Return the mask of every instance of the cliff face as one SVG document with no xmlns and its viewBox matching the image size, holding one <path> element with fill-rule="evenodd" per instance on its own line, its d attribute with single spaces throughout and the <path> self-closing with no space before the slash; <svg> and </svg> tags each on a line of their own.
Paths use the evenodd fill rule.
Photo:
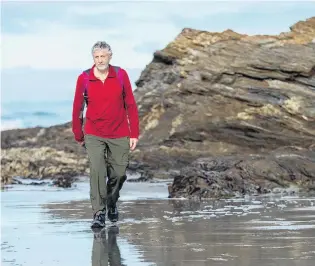
<svg viewBox="0 0 315 266">
<path fill-rule="evenodd" d="M 296 145 L 308 147 L 314 142 L 315 97 L 315 43 L 311 43 L 315 38 L 315 17 L 305 22 L 300 22 L 291 27 L 293 31 L 275 36 L 248 36 L 229 31 L 221 33 L 212 33 L 188 29 L 184 29 L 180 35 L 162 51 L 156 52 L 153 61 L 143 72 L 137 83 L 136 94 L 140 110 L 142 134 L 140 142 L 165 150 L 171 147 L 175 150 L 187 149 L 212 155 L 269 150 L 284 145 Z"/>
<path fill-rule="evenodd" d="M 199 194 L 202 189 L 192 186 L 190 192 L 186 191 L 187 183 L 181 184 L 182 190 L 176 182 L 188 179 L 191 183 L 198 176 L 215 176 L 215 168 L 208 168 L 209 173 L 201 173 L 196 163 L 193 172 L 190 164 L 195 158 L 208 157 L 209 164 L 223 164 L 219 175 L 234 179 L 235 174 L 226 172 L 236 165 L 231 163 L 235 158 L 255 153 L 265 156 L 264 163 L 260 163 L 260 168 L 267 170 L 275 159 L 270 153 L 278 148 L 293 146 L 297 149 L 284 148 L 276 155 L 285 157 L 303 148 L 307 150 L 314 148 L 315 136 L 315 17 L 303 22 L 299 22 L 291 27 L 291 31 L 277 36 L 253 36 L 241 35 L 229 30 L 222 33 L 213 33 L 188 29 L 184 29 L 178 37 L 163 50 L 155 53 L 153 61 L 143 72 L 137 83 L 138 87 L 136 93 L 140 111 L 142 132 L 141 141 L 142 147 L 134 154 L 134 158 L 150 168 L 154 167 L 153 176 L 161 176 L 165 175 L 164 169 L 183 170 L 173 172 L 176 178 L 171 190 L 173 196 L 193 194 L 194 188 Z M 314 154 L 308 154 L 306 163 L 311 174 L 304 174 L 314 181 Z M 281 164 L 272 168 L 273 174 L 285 176 L 299 172 L 299 169 L 282 171 Z M 225 159 L 225 155 L 235 155 L 234 159 Z M 252 158 L 244 157 L 248 164 L 252 164 Z M 242 175 L 247 170 L 239 170 L 237 174 Z M 291 161 L 285 160 L 284 165 L 292 163 Z M 273 184 L 268 187 L 280 186 Z M 185 168 L 188 164 L 189 171 Z"/>
<path fill-rule="evenodd" d="M 238 162 L 237 158 L 241 156 L 248 167 L 238 168 L 237 174 L 244 179 L 252 177 L 247 168 L 253 163 L 253 154 L 259 154 L 261 159 L 259 165 L 261 180 L 268 177 L 263 170 L 269 169 L 270 163 L 281 157 L 282 163 L 276 163 L 272 170 L 276 177 L 280 171 L 283 177 L 301 174 L 298 178 L 284 183 L 269 181 L 266 189 L 286 186 L 298 179 L 307 188 L 313 187 L 315 176 L 314 164 L 315 157 L 311 150 L 315 148 L 315 17 L 297 23 L 291 27 L 289 31 L 276 36 L 252 36 L 242 35 L 230 30 L 220 33 L 214 33 L 189 29 L 184 29 L 164 50 L 155 52 L 152 62 L 145 68 L 137 82 L 135 93 L 139 108 L 141 128 L 141 136 L 138 149 L 131 154 L 130 170 L 140 171 L 145 179 L 155 177 L 159 178 L 174 177 L 174 182 L 170 189 L 170 196 L 182 195 L 187 196 L 193 195 L 209 197 L 215 195 L 208 191 L 209 183 L 221 180 L 216 186 L 229 186 L 222 178 L 232 179 L 231 185 L 236 174 L 234 170 Z M 40 129 L 36 129 L 37 142 L 31 142 L 26 130 L 2 132 L 2 148 L 6 148 L 6 159 L 5 175 L 10 176 L 14 159 L 12 147 L 32 146 L 36 149 L 44 145 L 61 151 L 66 144 L 66 152 L 74 152 L 80 158 L 85 158 L 85 153 L 76 147 L 67 123 L 57 133 L 57 141 L 52 133 L 57 128 L 41 129 L 45 132 L 39 135 Z M 296 167 L 288 170 L 288 166 L 297 161 L 292 160 L 292 154 L 297 158 L 303 158 L 304 168 Z M 196 182 L 196 175 L 207 180 L 202 190 Z M 31 172 L 28 162 L 31 158 L 24 158 L 24 168 Z M 260 187 L 259 191 L 265 190 L 253 180 L 253 187 Z M 243 193 L 241 185 L 235 187 L 235 191 Z M 69 173 L 85 172 L 80 168 Z M 83 160 L 79 165 L 87 167 L 87 162 Z M 231 189 L 227 188 L 227 195 L 233 194 Z M 192 187 L 187 191 L 188 183 L 181 182 L 190 182 Z M 209 165 L 221 165 L 221 167 L 209 167 Z"/>
</svg>

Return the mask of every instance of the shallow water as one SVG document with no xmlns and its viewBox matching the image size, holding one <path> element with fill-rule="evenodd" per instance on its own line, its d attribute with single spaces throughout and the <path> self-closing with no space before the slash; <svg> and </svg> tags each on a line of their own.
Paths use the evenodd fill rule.
<svg viewBox="0 0 315 266">
<path fill-rule="evenodd" d="M 91 212 L 88 197 L 88 183 L 78 183 L 76 188 L 63 190 L 51 187 L 29 186 L 16 186 L 12 189 L 2 192 L 1 235 L 2 265 L 48 265 L 177 265 L 258 265 L 263 266 L 272 265 L 289 266 L 293 265 L 306 266 L 315 265 L 315 198 L 310 196 L 268 197 L 196 202 L 184 200 L 171 200 L 167 198 L 167 187 L 165 183 L 126 183 L 122 191 L 119 205 L 120 213 L 119 232 L 108 224 L 103 232 L 94 234 L 90 229 Z"/>
</svg>

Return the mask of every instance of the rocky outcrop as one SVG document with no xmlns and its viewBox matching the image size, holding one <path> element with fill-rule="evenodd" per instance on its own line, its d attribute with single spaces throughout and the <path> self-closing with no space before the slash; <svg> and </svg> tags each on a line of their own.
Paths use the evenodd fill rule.
<svg viewBox="0 0 315 266">
<path fill-rule="evenodd" d="M 32 147 L 22 148 L 12 148 L 8 150 L 3 150 L 2 169 L 3 173 L 9 173 L 13 176 L 20 176 L 28 178 L 61 178 L 59 177 L 67 178 L 67 177 L 71 178 L 78 175 L 82 175 L 86 174 L 87 159 L 83 158 L 79 159 L 76 154 L 67 152 L 44 146 L 37 148 Z"/>
<path fill-rule="evenodd" d="M 222 180 L 222 176 L 233 179 L 228 183 L 219 181 L 216 186 L 231 187 L 220 196 L 233 194 L 239 188 L 239 193 L 266 191 L 277 186 L 286 187 L 291 182 L 271 181 L 267 174 L 268 169 L 282 175 L 287 172 L 299 177 L 296 186 L 312 188 L 314 180 L 313 173 L 315 137 L 315 17 L 297 23 L 291 27 L 289 31 L 276 36 L 251 36 L 239 34 L 230 30 L 219 33 L 214 33 L 185 28 L 166 48 L 155 53 L 152 61 L 143 71 L 137 82 L 135 93 L 139 108 L 141 131 L 139 146 L 131 155 L 129 170 L 142 173 L 142 179 L 175 177 L 170 190 L 170 197 L 196 195 L 199 180 L 197 176 L 212 180 Z M 9 165 L 15 164 L 13 148 L 30 147 L 37 149 L 48 147 L 57 151 L 63 151 L 66 157 L 76 156 L 82 168 L 72 165 L 76 170 L 67 172 L 71 174 L 86 172 L 87 163 L 84 159 L 86 155 L 83 149 L 74 143 L 69 123 L 57 127 L 7 131 L 2 133 L 2 149 L 8 149 L 2 161 Z M 205 170 L 195 164 L 201 158 L 206 162 L 217 160 L 224 164 L 225 171 Z M 259 164 L 260 179 L 267 182 L 257 182 L 253 179 L 256 172 L 247 171 L 245 166 L 241 170 L 234 166 L 238 164 L 241 156 L 244 165 Z M 291 164 L 300 162 L 298 158 L 307 159 L 307 172 L 303 171 L 299 168 L 288 168 Z M 299 156 L 289 157 L 288 148 L 293 145 L 299 152 Z M 38 174 L 38 170 L 34 171 L 29 167 L 30 156 L 24 159 L 26 171 Z M 281 162 L 279 168 L 271 164 L 276 158 L 286 158 L 285 163 Z M 251 188 L 245 191 L 237 182 L 248 182 Z M 199 197 L 216 196 L 216 192 L 198 193 Z M 13 172 L 11 166 L 4 173 L 9 178 Z M 191 187 L 196 182 L 196 189 Z M 10 162 L 4 159 L 11 158 Z"/>
<path fill-rule="evenodd" d="M 74 142 L 70 122 L 62 125 L 53 126 L 46 128 L 38 127 L 34 128 L 7 130 L 1 132 L 1 146 L 2 150 L 1 165 L 2 170 L 1 177 L 1 181 L 2 185 L 7 184 L 20 183 L 13 178 L 16 177 L 43 179 L 50 178 L 55 180 L 57 186 L 66 187 L 70 186 L 69 182 L 64 181 L 65 178 L 72 182 L 76 176 L 86 175 L 89 173 L 88 162 L 84 148 Z"/>
<path fill-rule="evenodd" d="M 306 192 L 315 191 L 315 150 L 313 151 L 291 147 L 292 148 L 279 149 L 267 154 L 257 154 L 224 156 L 200 158 L 195 161 L 189 166 L 185 167 L 181 170 L 179 175 L 175 176 L 173 184 L 169 188 L 169 193 L 170 197 L 174 197 L 207 198 L 214 198 L 241 197 L 245 195 L 256 195 L 270 193 L 296 193 L 301 189 Z"/>
<path fill-rule="evenodd" d="M 200 172 L 192 162 L 200 158 L 211 161 L 216 158 L 227 163 L 225 168 L 231 170 L 234 162 L 238 162 L 241 155 L 248 164 L 253 163 L 251 154 L 261 155 L 260 168 L 268 172 L 273 157 L 272 153 L 278 148 L 294 146 L 303 149 L 310 168 L 312 169 L 314 154 L 308 152 L 315 147 L 315 17 L 291 27 L 291 32 L 281 34 L 277 36 L 250 36 L 238 34 L 229 30 L 222 33 L 212 33 L 185 28 L 178 37 L 163 50 L 155 53 L 153 61 L 145 70 L 138 81 L 137 96 L 141 117 L 142 134 L 141 141 L 143 147 L 134 157 L 155 176 L 162 176 L 172 168 L 175 179 L 171 189 L 170 197 L 194 195 L 182 187 L 189 187 L 193 191 L 198 185 L 191 187 L 191 183 L 197 182 L 197 177 L 203 174 L 205 178 L 215 179 L 222 175 L 214 172 Z M 314 172 L 310 171 L 297 184 L 303 186 L 307 184 L 313 188 Z M 271 170 L 280 173 L 282 167 L 286 168 L 288 173 L 300 170 L 287 168 L 292 160 L 298 163 L 297 159 L 292 159 Z M 286 187 L 288 183 L 278 181 L 265 187 Z M 243 175 L 243 182 L 249 182 L 248 175 Z M 234 169 L 229 175 L 230 179 L 236 173 Z M 224 189 L 226 184 L 222 182 L 218 186 Z M 200 196 L 216 195 L 208 192 Z M 228 189 L 226 194 L 231 194 L 234 189 Z M 236 176 L 231 182 L 238 182 Z M 260 177 L 268 179 L 268 174 Z M 240 187 L 239 193 L 244 193 Z M 284 153 L 283 158 L 289 157 Z M 191 170 L 199 173 L 192 174 Z M 258 185 L 252 181 L 253 186 Z M 239 171 L 238 176 L 243 174 Z"/>
</svg>

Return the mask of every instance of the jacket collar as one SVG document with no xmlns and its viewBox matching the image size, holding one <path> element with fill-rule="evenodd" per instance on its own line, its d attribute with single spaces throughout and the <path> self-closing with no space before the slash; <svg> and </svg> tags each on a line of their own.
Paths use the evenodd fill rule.
<svg viewBox="0 0 315 266">
<path fill-rule="evenodd" d="M 110 63 L 109 68 L 109 72 L 107 77 L 110 78 L 114 78 L 116 77 L 116 73 L 114 68 Z M 97 80 L 97 79 L 94 74 L 94 72 L 95 64 L 94 64 L 91 69 L 90 71 L 89 78 L 91 80 Z"/>
</svg>

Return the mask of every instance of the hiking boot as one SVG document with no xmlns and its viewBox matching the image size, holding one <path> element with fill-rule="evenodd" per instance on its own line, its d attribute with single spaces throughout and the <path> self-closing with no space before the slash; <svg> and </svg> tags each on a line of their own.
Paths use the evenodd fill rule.
<svg viewBox="0 0 315 266">
<path fill-rule="evenodd" d="M 116 206 L 112 207 L 111 206 L 108 210 L 108 219 L 112 222 L 117 222 L 119 217 L 119 215 L 118 210 Z"/>
<path fill-rule="evenodd" d="M 99 211 L 98 213 L 94 214 L 94 218 L 91 226 L 92 228 L 96 228 L 105 227 L 105 211 Z"/>
</svg>

